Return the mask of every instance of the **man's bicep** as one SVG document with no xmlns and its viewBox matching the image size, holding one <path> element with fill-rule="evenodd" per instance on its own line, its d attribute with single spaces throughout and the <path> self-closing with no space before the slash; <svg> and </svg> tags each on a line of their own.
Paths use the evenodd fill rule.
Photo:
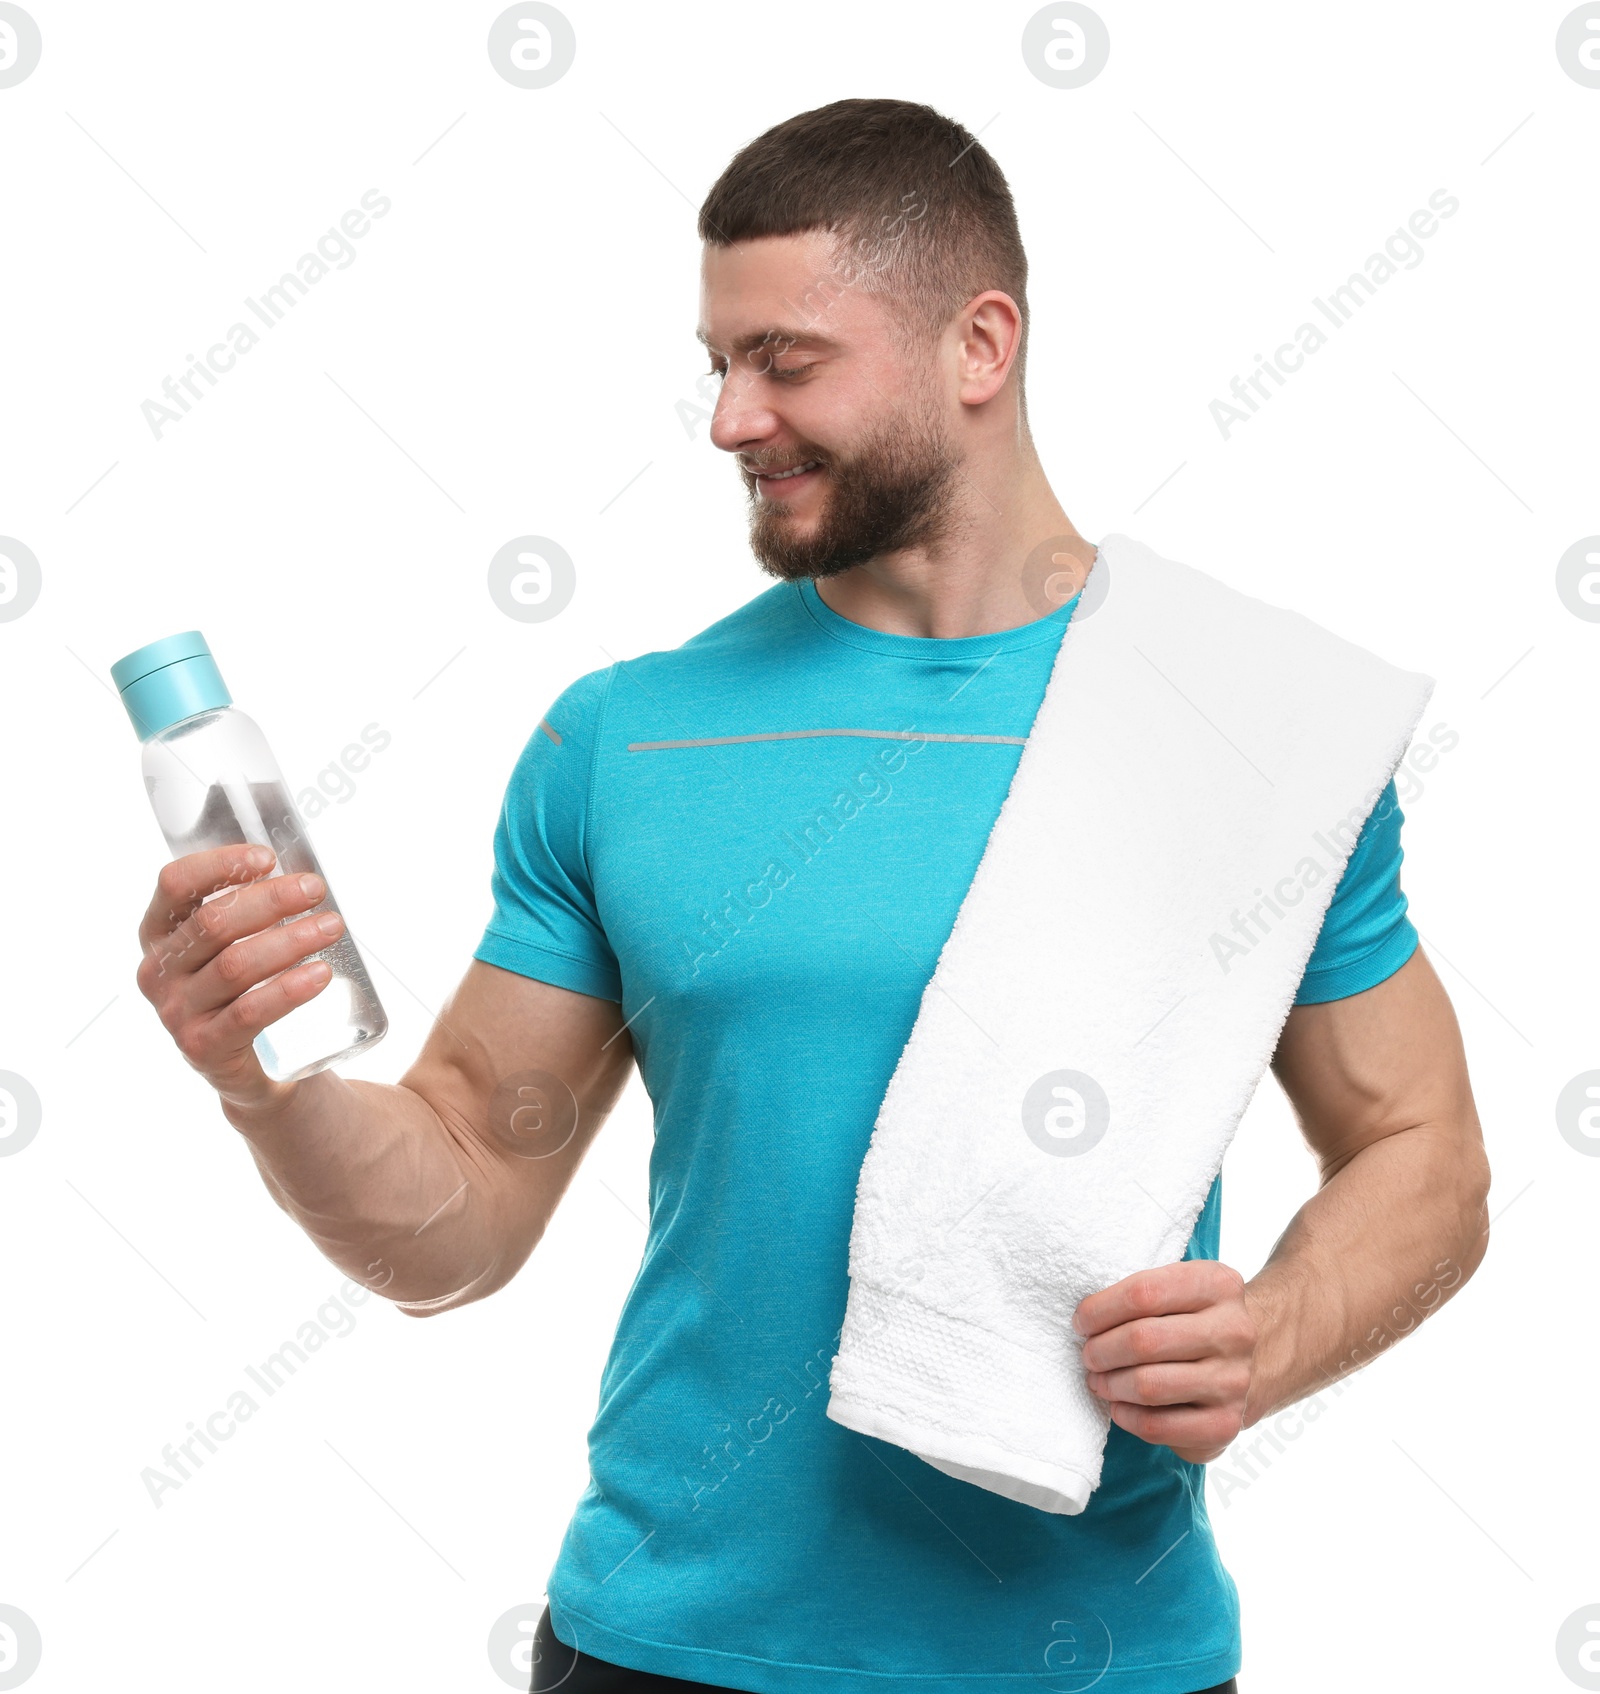
<svg viewBox="0 0 1600 1694">
<path fill-rule="evenodd" d="M 621 971 L 601 919 L 591 868 L 596 748 L 611 672 L 587 674 L 562 692 L 527 740 L 510 775 L 494 833 L 491 890 L 493 907 L 474 957 L 480 961 L 591 996 L 622 999 Z"/>
<path fill-rule="evenodd" d="M 1403 815 L 1392 779 L 1364 822 L 1339 879 L 1296 994 L 1295 1005 L 1333 1001 L 1355 995 L 1387 979 L 1404 964 L 1420 940 L 1407 914 L 1409 905 L 1401 886 Z"/>
<path fill-rule="evenodd" d="M 1375 986 L 1339 999 L 1292 1007 L 1271 1064 L 1295 1110 L 1303 1134 L 1328 1176 L 1366 1146 L 1391 1135 L 1426 1124 L 1476 1125 L 1460 1030 L 1448 996 L 1420 946 L 1401 967 Z"/>
<path fill-rule="evenodd" d="M 474 957 L 460 984 L 441 1009 L 419 1057 L 399 1081 L 427 1100 L 456 1141 L 469 1171 L 478 1172 L 500 1206 L 516 1265 L 532 1250 L 583 1156 L 623 1090 L 632 1066 L 633 1050 L 619 1003 L 503 969 Z"/>
<path fill-rule="evenodd" d="M 496 1226 L 511 1257 L 499 1280 L 506 1281 L 536 1243 L 589 1144 L 623 1089 L 634 1054 L 621 1007 L 622 974 L 599 914 L 590 868 L 595 756 L 612 670 L 584 676 L 563 690 L 525 742 L 507 784 L 493 839 L 492 912 L 464 978 L 441 1012 L 418 1061 L 402 1082 L 427 1098 L 454 1139 L 468 1180 L 481 1182 L 500 1216 Z"/>
</svg>

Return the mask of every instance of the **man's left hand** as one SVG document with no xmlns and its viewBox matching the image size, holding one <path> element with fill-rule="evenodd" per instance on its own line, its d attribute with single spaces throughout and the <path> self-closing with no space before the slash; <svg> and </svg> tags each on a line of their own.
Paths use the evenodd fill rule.
<svg viewBox="0 0 1600 1694">
<path fill-rule="evenodd" d="M 1169 1446 L 1181 1459 L 1200 1464 L 1220 1456 L 1244 1426 L 1258 1338 L 1256 1324 L 1245 1302 L 1245 1280 L 1234 1268 L 1197 1258 L 1138 1272 L 1081 1301 L 1073 1317 L 1074 1329 L 1086 1336 L 1083 1357 L 1089 1388 L 1106 1403 L 1113 1421 L 1141 1440 Z"/>
</svg>

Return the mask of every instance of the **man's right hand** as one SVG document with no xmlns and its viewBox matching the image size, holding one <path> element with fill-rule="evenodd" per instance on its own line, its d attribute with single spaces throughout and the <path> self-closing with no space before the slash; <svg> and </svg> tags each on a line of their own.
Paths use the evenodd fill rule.
<svg viewBox="0 0 1600 1694">
<path fill-rule="evenodd" d="M 224 1116 L 244 1138 L 273 1197 L 336 1266 L 411 1315 L 426 1315 L 478 1300 L 510 1280 L 531 1252 L 633 1067 L 633 1045 L 619 1004 L 472 959 L 464 978 L 440 1009 L 422 1051 L 397 1085 L 343 1078 L 332 1066 L 296 1082 L 279 1083 L 266 1076 L 252 1046 L 256 1034 L 319 993 L 330 977 L 325 963 L 307 958 L 337 939 L 308 915 L 326 889 L 304 889 L 298 875 L 266 875 L 272 864 L 242 844 L 185 855 L 166 864 L 140 929 L 139 984 L 185 1059 L 218 1090 Z"/>
<path fill-rule="evenodd" d="M 270 1080 L 251 1045 L 258 1033 L 322 991 L 331 977 L 327 963 L 306 957 L 328 947 L 344 930 L 343 920 L 335 911 L 284 923 L 316 906 L 327 894 L 319 876 L 265 875 L 274 861 L 270 849 L 239 844 L 199 851 L 167 862 L 138 932 L 143 956 L 135 978 L 185 1059 L 210 1082 L 224 1100 L 246 1109 L 278 1106 L 300 1085 Z"/>
</svg>

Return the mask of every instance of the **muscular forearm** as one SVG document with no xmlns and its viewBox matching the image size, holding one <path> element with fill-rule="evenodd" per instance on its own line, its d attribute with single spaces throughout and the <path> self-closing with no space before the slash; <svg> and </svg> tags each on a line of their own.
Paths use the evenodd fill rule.
<svg viewBox="0 0 1600 1694">
<path fill-rule="evenodd" d="M 1401 968 L 1376 987 L 1332 1001 L 1293 1007 L 1272 1062 L 1322 1173 L 1319 1191 L 1293 1218 L 1258 1275 L 1247 1282 L 1234 1268 L 1208 1260 L 1186 1260 L 1135 1273 L 1083 1300 L 1075 1313 L 1089 1385 L 1123 1429 L 1200 1464 L 1219 1456 L 1240 1430 L 1336 1382 L 1416 1327 L 1467 1281 L 1487 1250 L 1488 1165 L 1454 1014 L 1430 964 L 1418 948 Z"/>
<path fill-rule="evenodd" d="M 244 1137 L 271 1193 L 332 1263 L 413 1315 L 463 1304 L 499 1287 L 518 1267 L 506 1264 L 505 1232 L 497 1204 L 493 1167 L 470 1137 L 453 1134 L 430 1104 L 410 1088 L 344 1079 L 331 1069 L 302 1080 L 270 1107 L 247 1108 L 223 1098 L 224 1115 Z"/>
<path fill-rule="evenodd" d="M 1250 1425 L 1362 1366 L 1417 1326 L 1467 1281 L 1487 1247 L 1487 1165 L 1477 1138 L 1449 1125 L 1420 1125 L 1365 1146 L 1325 1180 L 1318 1193 L 1297 1213 L 1258 1275 L 1247 1283 L 1244 1298 L 1259 1330 L 1255 1364 L 1244 1420 Z"/>
</svg>

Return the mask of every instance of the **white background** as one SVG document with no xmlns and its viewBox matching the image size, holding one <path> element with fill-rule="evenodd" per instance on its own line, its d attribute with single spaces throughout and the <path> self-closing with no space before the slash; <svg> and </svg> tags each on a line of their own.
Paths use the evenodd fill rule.
<svg viewBox="0 0 1600 1694">
<path fill-rule="evenodd" d="M 43 1129 L 0 1168 L 4 1486 L 0 1592 L 44 1633 L 34 1688 L 497 1690 L 487 1632 L 508 1607 L 536 1601 L 586 1474 L 584 1439 L 616 1313 L 642 1247 L 649 1104 L 635 1078 L 528 1268 L 492 1301 L 420 1323 L 373 1299 L 186 1484 L 153 1507 L 140 1476 L 311 1318 L 342 1279 L 267 1197 L 248 1154 L 134 988 L 136 924 L 164 855 L 107 666 L 142 642 L 197 626 L 300 791 L 372 722 L 393 740 L 311 830 L 393 1022 L 357 1075 L 392 1081 L 408 1064 L 488 919 L 491 833 L 511 764 L 541 712 L 574 676 L 686 638 L 769 585 L 749 557 L 736 472 L 674 406 L 697 398 L 695 206 L 738 145 L 791 113 L 851 94 L 923 99 L 981 133 L 1013 184 L 1032 267 L 1031 420 L 1056 493 L 1085 535 L 1121 530 L 1439 680 L 1424 721 L 1460 735 L 1405 808 L 1406 893 L 1461 1020 L 1495 1174 L 1490 1256 L 1461 1296 L 1255 1466 L 1255 1481 L 1210 1502 L 1224 1559 L 1242 1589 L 1246 1691 L 1572 1689 L 1554 1650 L 1562 1620 L 1599 1600 L 1593 1233 L 1600 1169 L 1556 1131 L 1557 1093 L 1599 1062 L 1593 884 L 1597 625 L 1557 597 L 1557 558 L 1598 531 L 1594 196 L 1600 100 L 1557 63 L 1559 5 L 1102 2 L 1112 56 L 1092 84 L 1059 91 L 1030 74 L 1018 46 L 1033 5 L 569 5 L 577 62 L 549 89 L 522 91 L 495 74 L 485 44 L 498 6 L 157 7 L 30 2 L 45 48 L 31 77 L 1 94 L 0 526 L 41 560 L 38 604 L 1 628 L 0 1063 L 38 1089 Z M 1224 441 L 1207 408 L 1441 188 L 1461 207 L 1250 423 Z M 393 208 L 263 341 L 158 440 L 139 410 L 373 187 Z M 1270 1077 L 1227 1159 L 1223 1258 L 1253 1273 L 1314 1178 Z M 524 533 L 555 537 L 577 562 L 576 598 L 549 623 L 514 623 L 485 591 L 490 555 Z"/>
</svg>

